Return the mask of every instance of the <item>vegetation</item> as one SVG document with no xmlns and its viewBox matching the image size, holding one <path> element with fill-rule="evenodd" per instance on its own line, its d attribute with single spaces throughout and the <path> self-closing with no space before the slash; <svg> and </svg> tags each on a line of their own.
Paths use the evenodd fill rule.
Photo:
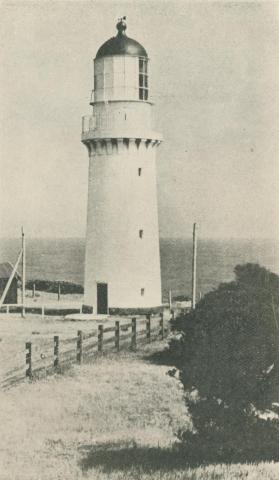
<svg viewBox="0 0 279 480">
<path fill-rule="evenodd" d="M 221 284 L 218 289 L 207 294 L 198 304 L 196 310 L 178 319 L 175 323 L 175 328 L 181 332 L 181 337 L 172 341 L 171 352 L 181 372 L 180 377 L 186 391 L 191 392 L 187 399 L 187 403 L 195 429 L 194 433 L 180 431 L 180 438 L 200 456 L 231 459 L 236 458 L 279 458 L 279 421 L 275 419 L 268 421 L 260 417 L 259 412 L 273 407 L 273 402 L 279 402 L 279 335 L 278 318 L 279 296 L 279 277 L 256 264 L 246 264 L 235 268 L 235 281 Z"/>
<path fill-rule="evenodd" d="M 273 403 L 278 401 L 278 277 L 257 265 L 236 266 L 236 281 L 221 285 L 199 302 L 195 311 L 178 319 L 174 328 L 180 332 L 171 344 L 172 348 L 167 351 L 164 341 L 148 345 L 140 352 L 100 357 L 89 364 L 71 367 L 63 376 L 57 375 L 38 382 L 26 382 L 7 391 L 0 391 L 1 411 L 0 464 L 7 480 L 25 475 L 30 479 L 55 480 L 62 478 L 69 480 L 160 480 L 277 480 L 279 468 L 279 429 L 278 420 L 259 418 L 260 413 L 273 408 Z M 13 318 L 13 329 L 18 345 L 31 333 L 53 334 L 75 332 L 77 325 L 52 319 L 41 322 L 38 316 L 36 321 L 21 320 L 22 332 Z M 0 319 L 2 329 L 6 321 L 7 341 L 11 341 L 10 319 L 6 314 Z M 179 366 L 181 383 L 170 366 Z M 7 343 L 3 337 L 1 353 L 5 356 Z M 24 360 L 25 350 L 19 353 Z"/>
<path fill-rule="evenodd" d="M 37 291 L 42 291 L 52 293 L 57 293 L 60 285 L 60 294 L 84 294 L 84 289 L 82 285 L 76 284 L 71 282 L 63 281 L 44 280 L 40 280 L 36 279 L 37 280 L 30 280 L 26 282 L 26 289 L 32 290 L 34 284 Z"/>
<path fill-rule="evenodd" d="M 191 297 L 187 295 L 178 295 L 173 297 L 173 301 L 183 302 L 184 301 L 191 301 Z"/>
<path fill-rule="evenodd" d="M 29 480 L 56 480 L 60 479 L 75 480 L 87 479 L 102 480 L 245 480 L 277 480 L 277 465 L 273 463 L 241 464 L 217 464 L 193 460 L 177 447 L 175 433 L 181 426 L 191 428 L 191 422 L 183 398 L 183 392 L 178 381 L 165 374 L 169 367 L 152 364 L 150 358 L 155 349 L 162 350 L 166 344 L 159 342 L 146 347 L 143 353 L 132 353 L 98 359 L 91 364 L 75 367 L 62 376 L 50 377 L 44 381 L 23 384 L 6 392 L 0 391 L 0 418 L 1 426 L 0 455 L 1 471 L 7 480 L 25 477 Z"/>
</svg>

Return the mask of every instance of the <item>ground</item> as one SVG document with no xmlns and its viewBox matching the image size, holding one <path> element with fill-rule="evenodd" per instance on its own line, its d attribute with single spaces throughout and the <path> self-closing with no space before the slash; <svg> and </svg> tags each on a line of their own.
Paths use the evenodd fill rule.
<svg viewBox="0 0 279 480">
<path fill-rule="evenodd" d="M 180 427 L 191 428 L 191 422 L 186 409 L 181 386 L 178 380 L 166 374 L 170 367 L 153 363 L 152 354 L 165 348 L 165 342 L 156 342 L 136 353 L 112 354 L 81 366 L 75 366 L 62 375 L 57 375 L 32 383 L 27 382 L 0 393 L 1 410 L 0 415 L 1 432 L 0 445 L 0 480 L 77 480 L 82 479 L 106 480 L 160 480 L 198 480 L 279 479 L 279 464 L 272 463 L 195 466 L 177 450 L 175 433 Z"/>
<path fill-rule="evenodd" d="M 98 320 L 88 320 L 86 315 L 80 315 L 84 320 L 73 321 L 61 316 L 45 316 L 28 314 L 23 319 L 20 314 L 12 314 L 0 313 L 0 386 L 2 380 L 13 375 L 24 375 L 26 370 L 25 361 L 26 352 L 25 347 L 25 342 L 32 342 L 32 359 L 33 367 L 38 366 L 47 366 L 50 362 L 49 357 L 53 355 L 53 339 L 54 335 L 58 335 L 60 339 L 60 353 L 76 347 L 76 340 L 71 345 L 64 342 L 70 339 L 74 339 L 77 335 L 77 331 L 81 330 L 85 333 L 89 333 L 97 329 L 99 324 L 103 323 L 107 327 L 114 326 L 116 320 L 119 320 L 121 325 L 131 323 L 131 317 L 116 317 L 102 318 L 98 317 Z M 137 331 L 145 329 L 145 317 L 138 322 Z M 158 327 L 158 317 L 151 319 L 151 327 Z M 114 333 L 110 332 L 104 334 L 104 338 L 113 337 Z M 43 355 L 46 359 L 45 361 L 41 360 Z"/>
</svg>

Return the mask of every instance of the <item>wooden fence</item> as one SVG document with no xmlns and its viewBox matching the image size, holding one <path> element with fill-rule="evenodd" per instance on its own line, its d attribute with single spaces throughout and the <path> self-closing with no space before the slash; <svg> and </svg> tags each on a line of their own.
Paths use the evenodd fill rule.
<svg viewBox="0 0 279 480">
<path fill-rule="evenodd" d="M 111 326 L 106 326 L 103 324 L 99 324 L 97 329 L 90 332 L 84 332 L 78 329 L 76 337 L 64 338 L 60 338 L 57 334 L 53 338 L 52 345 L 48 343 L 48 349 L 45 344 L 39 346 L 31 342 L 26 342 L 25 347 L 25 365 L 9 370 L 0 381 L 1 388 L 7 388 L 26 378 L 32 379 L 39 378 L 44 375 L 62 371 L 63 367 L 75 363 L 79 364 L 97 355 L 128 349 L 134 351 L 141 345 L 157 340 L 163 340 L 169 331 L 169 322 L 165 322 L 162 312 L 159 317 L 155 317 L 148 315 L 144 318 L 132 318 L 130 322 L 122 323 L 118 320 Z M 43 350 L 48 352 L 46 354 L 41 353 Z"/>
<path fill-rule="evenodd" d="M 57 304 L 48 303 L 40 305 L 35 303 L 33 304 L 28 303 L 24 305 L 20 304 L 3 304 L 0 308 L 0 313 L 4 313 L 8 314 L 13 313 L 22 313 L 22 312 L 26 313 L 41 314 L 42 319 L 46 315 L 61 315 L 77 313 L 82 313 L 82 304 L 73 302 L 71 303 L 60 303 L 55 303 Z"/>
</svg>

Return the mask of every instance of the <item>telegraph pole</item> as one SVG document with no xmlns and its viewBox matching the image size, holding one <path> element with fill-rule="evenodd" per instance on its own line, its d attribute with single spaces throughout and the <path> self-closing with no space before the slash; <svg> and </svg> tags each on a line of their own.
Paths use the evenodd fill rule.
<svg viewBox="0 0 279 480">
<path fill-rule="evenodd" d="M 193 246 L 192 265 L 192 309 L 195 309 L 196 303 L 196 271 L 197 251 L 197 225 L 195 222 L 193 225 Z"/>
<path fill-rule="evenodd" d="M 170 311 L 172 307 L 172 292 L 173 291 L 169 290 L 169 307 Z"/>
<path fill-rule="evenodd" d="M 26 264 L 25 245 L 25 239 L 23 227 L 22 228 L 22 316 L 24 319 L 25 315 L 25 291 L 26 273 Z"/>
</svg>

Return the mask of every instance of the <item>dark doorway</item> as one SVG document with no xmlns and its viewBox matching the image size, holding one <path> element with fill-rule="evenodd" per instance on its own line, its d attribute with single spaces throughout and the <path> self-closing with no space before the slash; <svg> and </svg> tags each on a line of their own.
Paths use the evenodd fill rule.
<svg viewBox="0 0 279 480">
<path fill-rule="evenodd" d="M 108 312 L 108 285 L 104 283 L 98 283 L 97 286 L 97 314 L 107 314 Z"/>
</svg>

